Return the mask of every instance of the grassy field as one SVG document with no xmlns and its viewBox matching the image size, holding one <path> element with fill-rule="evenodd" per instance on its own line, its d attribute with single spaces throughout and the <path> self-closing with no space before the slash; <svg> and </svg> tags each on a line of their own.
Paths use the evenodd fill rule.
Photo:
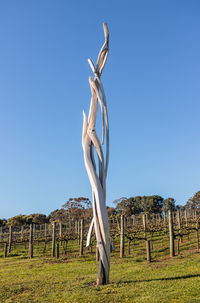
<svg viewBox="0 0 200 303">
<path fill-rule="evenodd" d="M 49 257 L 50 247 L 48 248 L 46 253 L 41 257 L 43 246 L 36 246 L 34 252 L 35 257 L 31 260 L 27 258 L 27 250 L 23 246 L 14 248 L 8 258 L 3 258 L 3 251 L 0 252 L 0 303 L 19 302 L 84 302 L 146 302 L 150 303 L 155 302 L 172 302 L 189 303 L 200 302 L 200 253 L 196 253 L 195 242 L 189 241 L 185 241 L 182 245 L 180 255 L 173 258 L 168 257 L 169 253 L 167 241 L 155 244 L 153 256 L 153 263 L 147 264 L 145 260 L 145 245 L 136 243 L 134 249 L 132 248 L 130 256 L 120 259 L 116 250 L 112 255 L 111 260 L 110 284 L 106 286 L 95 286 L 98 266 L 95 260 L 95 254 L 87 252 L 83 257 L 79 257 L 77 252 L 76 256 L 68 254 L 67 256 L 61 255 L 59 260 Z"/>
</svg>

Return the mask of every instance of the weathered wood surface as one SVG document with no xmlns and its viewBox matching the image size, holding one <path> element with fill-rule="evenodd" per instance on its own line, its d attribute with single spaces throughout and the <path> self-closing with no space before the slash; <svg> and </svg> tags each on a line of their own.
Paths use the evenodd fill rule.
<svg viewBox="0 0 200 303">
<path fill-rule="evenodd" d="M 53 222 L 52 227 L 52 257 L 55 257 L 56 253 L 56 222 Z"/>
<path fill-rule="evenodd" d="M 171 257 L 175 256 L 174 238 L 173 220 L 173 213 L 170 209 L 168 212 L 169 222 L 169 228 L 170 244 L 170 255 Z"/>
<path fill-rule="evenodd" d="M 106 99 L 102 83 L 100 78 L 108 57 L 109 45 L 109 34 L 107 25 L 104 22 L 103 27 L 104 29 L 105 41 L 99 53 L 96 67 L 90 58 L 88 61 L 95 78 L 89 77 L 89 81 L 91 92 L 91 101 L 88 119 L 84 111 L 83 114 L 83 124 L 82 143 L 84 154 L 84 160 L 92 190 L 93 204 L 93 221 L 99 254 L 99 267 L 97 281 L 97 285 L 105 284 L 109 283 L 110 257 L 110 237 L 108 221 L 108 216 L 106 206 L 106 180 L 108 167 L 109 153 L 109 130 L 107 108 Z M 96 124 L 98 105 L 98 101 L 100 105 L 102 120 L 102 142 L 100 142 L 96 132 Z M 105 130 L 106 132 L 106 160 L 104 157 L 102 146 L 104 142 Z M 94 150 L 95 148 L 98 158 L 98 170 L 95 162 Z M 89 236 L 88 242 L 90 242 L 90 234 Z"/>
<path fill-rule="evenodd" d="M 31 222 L 30 226 L 29 237 L 29 258 L 33 258 L 33 225 Z"/>
<path fill-rule="evenodd" d="M 121 223 L 120 238 L 120 258 L 123 258 L 124 256 L 124 236 L 125 238 L 124 231 L 124 226 L 125 228 L 124 223 L 124 215 L 121 215 Z"/>
</svg>

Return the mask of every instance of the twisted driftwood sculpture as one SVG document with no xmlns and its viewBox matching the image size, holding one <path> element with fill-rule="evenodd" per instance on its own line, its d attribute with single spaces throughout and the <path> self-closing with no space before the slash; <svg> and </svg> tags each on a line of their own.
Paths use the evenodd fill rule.
<svg viewBox="0 0 200 303">
<path fill-rule="evenodd" d="M 89 245 L 92 232 L 94 226 L 97 243 L 97 246 L 99 254 L 99 267 L 97 281 L 97 285 L 106 284 L 109 282 L 110 256 L 110 240 L 108 220 L 106 205 L 106 180 L 109 156 L 109 129 L 106 99 L 101 79 L 101 75 L 107 60 L 109 48 L 109 31 L 106 23 L 103 24 L 105 39 L 105 41 L 99 53 L 96 68 L 90 58 L 88 61 L 94 74 L 94 78 L 89 77 L 89 82 L 91 90 L 91 100 L 88 120 L 84 111 L 83 112 L 83 122 L 82 143 L 84 154 L 84 160 L 86 168 L 92 189 L 93 205 L 93 217 L 88 234 L 87 241 L 87 245 Z M 102 142 L 100 142 L 96 132 L 96 125 L 98 102 L 100 104 L 102 120 Z M 106 158 L 104 161 L 104 156 L 102 148 L 104 141 L 105 132 L 106 134 Z M 94 153 L 96 149 L 97 159 L 98 157 L 98 171 L 95 161 Z"/>
</svg>

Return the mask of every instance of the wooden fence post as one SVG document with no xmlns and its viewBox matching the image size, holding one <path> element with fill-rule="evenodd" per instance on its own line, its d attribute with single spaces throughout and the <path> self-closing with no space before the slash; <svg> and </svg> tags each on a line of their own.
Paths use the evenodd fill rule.
<svg viewBox="0 0 200 303">
<path fill-rule="evenodd" d="M 12 252 L 11 251 L 12 245 L 12 226 L 9 226 L 9 240 L 8 249 L 8 253 Z"/>
<path fill-rule="evenodd" d="M 161 223 L 161 216 L 162 215 L 158 214 L 159 218 L 159 226 Z"/>
<path fill-rule="evenodd" d="M 80 221 L 78 221 L 77 224 L 77 233 L 78 241 L 78 245 L 80 245 Z"/>
<path fill-rule="evenodd" d="M 144 236 L 145 240 L 147 240 L 147 225 L 146 218 L 146 214 L 143 214 L 143 222 Z"/>
<path fill-rule="evenodd" d="M 181 222 L 180 211 L 177 211 L 177 220 L 179 232 L 180 240 L 179 239 L 180 243 L 184 242 L 182 240 L 182 233 Z"/>
<path fill-rule="evenodd" d="M 189 236 L 188 223 L 188 213 L 186 208 L 185 210 L 185 220 L 186 224 L 187 236 L 188 240 L 189 240 Z"/>
<path fill-rule="evenodd" d="M 120 238 L 120 258 L 123 258 L 124 254 L 124 215 L 121 215 L 121 223 Z"/>
<path fill-rule="evenodd" d="M 3 239 L 3 228 L 4 227 L 0 226 L 0 241 L 4 240 Z"/>
<path fill-rule="evenodd" d="M 66 238 L 64 241 L 64 246 L 63 244 L 64 250 L 64 255 L 68 254 L 67 253 L 67 249 L 68 241 Z"/>
<path fill-rule="evenodd" d="M 168 230 L 168 224 L 167 217 L 167 213 L 168 212 L 164 211 L 164 231 L 167 237 L 169 237 Z"/>
<path fill-rule="evenodd" d="M 24 230 L 24 226 L 22 224 L 21 229 L 21 240 L 23 243 L 23 236 Z"/>
<path fill-rule="evenodd" d="M 166 215 L 164 211 L 163 217 L 164 221 L 164 226 L 166 223 Z"/>
<path fill-rule="evenodd" d="M 4 246 L 4 256 L 6 259 L 7 255 L 7 250 L 8 246 L 7 241 Z"/>
<path fill-rule="evenodd" d="M 133 225 L 134 227 L 135 223 L 135 215 L 132 215 Z"/>
<path fill-rule="evenodd" d="M 186 208 L 184 212 L 186 225 L 187 227 L 187 210 Z"/>
<path fill-rule="evenodd" d="M 147 262 L 150 263 L 151 261 L 151 253 L 150 244 L 150 240 L 147 240 L 146 243 L 146 248 L 147 258 Z"/>
<path fill-rule="evenodd" d="M 175 255 L 174 242 L 174 238 L 173 223 L 173 213 L 170 209 L 168 212 L 169 225 L 169 229 L 170 245 L 170 257 L 176 256 Z"/>
<path fill-rule="evenodd" d="M 59 236 L 61 239 L 62 235 L 62 223 L 60 221 L 59 226 Z"/>
<path fill-rule="evenodd" d="M 131 241 L 132 240 L 128 239 L 128 255 L 130 255 L 130 247 Z"/>
<path fill-rule="evenodd" d="M 55 251 L 56 237 L 56 222 L 53 222 L 52 227 L 52 257 L 55 257 Z"/>
<path fill-rule="evenodd" d="M 36 226 L 33 222 L 33 235 L 36 240 Z"/>
<path fill-rule="evenodd" d="M 151 241 L 150 239 L 151 243 L 151 249 L 153 252 L 153 231 L 151 231 Z"/>
<path fill-rule="evenodd" d="M 33 225 L 31 222 L 30 226 L 29 235 L 29 258 L 33 258 Z"/>
<path fill-rule="evenodd" d="M 44 226 L 44 234 L 45 242 L 46 244 L 47 236 L 47 223 L 45 223 Z"/>
<path fill-rule="evenodd" d="M 59 225 L 59 233 L 60 243 L 62 247 L 62 222 L 60 222 Z"/>
<path fill-rule="evenodd" d="M 84 219 L 81 219 L 81 226 L 80 241 L 80 256 L 84 255 L 83 254 L 83 249 L 84 235 Z"/>
<path fill-rule="evenodd" d="M 180 244 L 181 238 L 182 237 L 178 236 L 177 247 L 177 252 L 178 256 L 180 252 Z"/>
<path fill-rule="evenodd" d="M 43 253 L 47 252 L 46 251 L 46 244 L 47 244 L 45 239 L 44 244 Z"/>
<path fill-rule="evenodd" d="M 199 252 L 200 247 L 199 244 L 199 222 L 197 221 L 196 225 L 196 229 L 197 243 L 197 251 Z"/>
<path fill-rule="evenodd" d="M 147 262 L 150 263 L 151 261 L 151 250 L 150 245 L 151 241 L 149 240 L 147 240 L 147 218 L 146 214 L 143 214 L 143 221 L 144 237 L 146 245 L 146 246 Z M 158 218 L 157 216 L 158 220 L 160 217 Z"/>
<path fill-rule="evenodd" d="M 58 260 L 59 256 L 59 244 L 57 242 L 56 247 L 56 257 Z"/>
</svg>

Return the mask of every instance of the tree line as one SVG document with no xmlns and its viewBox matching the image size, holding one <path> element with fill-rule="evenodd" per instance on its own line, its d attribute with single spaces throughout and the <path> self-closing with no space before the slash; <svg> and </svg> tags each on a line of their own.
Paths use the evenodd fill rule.
<svg viewBox="0 0 200 303">
<path fill-rule="evenodd" d="M 126 198 L 127 197 L 122 197 L 113 201 L 114 207 L 107 207 L 109 217 L 115 215 L 119 215 L 123 214 L 127 216 L 136 215 L 142 213 L 148 213 L 146 214 L 155 213 L 162 214 L 170 210 L 174 211 L 179 210 L 200 208 L 200 191 L 198 191 L 187 201 L 185 205 L 177 205 L 175 199 L 171 197 L 165 199 L 159 195 L 143 196 L 138 196 Z M 16 216 L 12 217 L 8 219 L 0 219 L 0 226 L 17 226 L 28 225 L 32 223 L 36 224 L 40 224 L 56 222 L 60 222 L 64 223 L 70 220 L 79 220 L 83 218 L 87 219 L 92 217 L 92 203 L 88 198 L 82 197 L 77 198 L 69 198 L 62 207 L 61 209 L 57 209 L 51 212 L 48 216 L 44 214 L 36 214 L 24 215 L 20 214 Z"/>
</svg>

